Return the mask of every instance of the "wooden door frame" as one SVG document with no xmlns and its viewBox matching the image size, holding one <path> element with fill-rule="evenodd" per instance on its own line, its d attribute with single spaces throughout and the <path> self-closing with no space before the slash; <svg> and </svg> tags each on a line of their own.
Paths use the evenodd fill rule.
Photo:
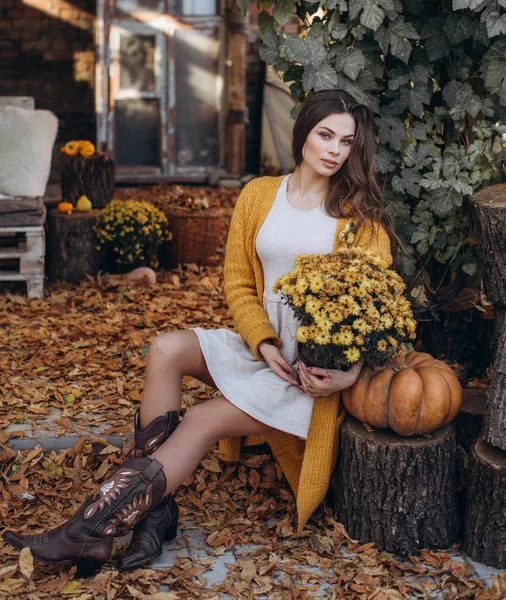
<svg viewBox="0 0 506 600">
<path fill-rule="evenodd" d="M 235 0 L 218 0 L 218 16 L 210 18 L 213 23 L 221 23 L 220 43 L 219 74 L 223 79 L 222 102 L 218 109 L 219 163 L 216 167 L 225 167 L 230 174 L 240 175 L 244 172 L 245 158 L 246 85 L 247 20 L 239 14 Z M 114 0 L 97 0 L 97 12 L 95 22 L 96 79 L 95 96 L 97 146 L 104 151 L 108 140 L 112 140 L 113 110 L 109 79 L 110 52 L 109 43 L 109 30 L 117 19 L 113 19 L 113 10 Z M 117 174 L 117 180 L 134 182 L 151 181 L 206 182 L 212 168 L 195 168 L 193 173 L 185 175 L 180 167 L 178 174 L 173 156 L 173 148 L 167 147 L 168 157 L 162 156 L 162 160 L 167 159 L 172 167 L 159 174 L 135 172 Z M 174 19 L 194 24 L 209 22 L 209 17 L 175 17 L 167 14 L 147 13 L 136 13 L 136 18 L 147 24 L 155 24 L 162 32 L 174 27 Z M 174 79 L 172 73 L 167 73 L 166 109 L 162 118 L 168 121 L 163 125 L 168 128 L 167 138 L 169 145 L 175 136 L 174 118 Z M 174 57 L 170 55 L 172 40 L 167 36 L 169 41 L 166 64 L 170 72 Z M 135 19 L 131 14 L 127 19 Z"/>
</svg>

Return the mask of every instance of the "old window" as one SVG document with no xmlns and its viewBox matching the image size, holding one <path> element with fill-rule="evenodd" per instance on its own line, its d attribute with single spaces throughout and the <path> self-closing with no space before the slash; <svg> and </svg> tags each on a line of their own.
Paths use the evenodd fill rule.
<svg viewBox="0 0 506 600">
<path fill-rule="evenodd" d="M 194 179 L 205 178 L 209 170 L 221 164 L 223 122 L 223 19 L 218 13 L 216 0 L 114 0 L 100 0 L 98 9 L 97 36 L 99 51 L 97 63 L 97 136 L 100 147 L 116 156 L 118 180 L 146 180 L 159 178 Z"/>
</svg>

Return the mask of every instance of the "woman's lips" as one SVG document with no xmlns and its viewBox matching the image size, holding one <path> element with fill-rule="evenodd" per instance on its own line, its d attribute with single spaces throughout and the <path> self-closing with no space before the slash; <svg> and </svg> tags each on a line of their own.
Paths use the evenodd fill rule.
<svg viewBox="0 0 506 600">
<path fill-rule="evenodd" d="M 322 161 L 327 168 L 331 168 L 332 169 L 334 168 L 339 165 L 336 162 L 332 161 L 328 161 L 324 159 L 322 159 Z"/>
</svg>

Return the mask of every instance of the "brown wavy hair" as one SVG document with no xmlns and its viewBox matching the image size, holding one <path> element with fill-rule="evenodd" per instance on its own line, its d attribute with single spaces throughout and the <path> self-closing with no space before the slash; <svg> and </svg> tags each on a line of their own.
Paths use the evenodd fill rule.
<svg viewBox="0 0 506 600">
<path fill-rule="evenodd" d="M 390 238 L 392 255 L 394 260 L 394 268 L 397 267 L 398 238 L 391 217 L 384 209 L 383 197 L 374 173 L 375 144 L 372 131 L 373 121 L 372 111 L 365 105 L 359 103 L 348 93 L 342 90 L 330 90 L 312 93 L 303 103 L 293 129 L 292 150 L 295 162 L 298 167 L 303 161 L 303 150 L 307 137 L 313 128 L 323 119 L 332 113 L 348 114 L 356 121 L 356 131 L 350 154 L 343 165 L 330 179 L 328 191 L 324 199 L 325 212 L 333 217 L 353 217 L 361 224 L 369 220 L 373 226 L 378 222 L 384 227 Z"/>
</svg>

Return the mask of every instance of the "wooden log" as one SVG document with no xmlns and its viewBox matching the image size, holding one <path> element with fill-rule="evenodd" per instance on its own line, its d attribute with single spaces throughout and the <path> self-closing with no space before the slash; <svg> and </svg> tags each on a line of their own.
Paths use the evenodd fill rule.
<svg viewBox="0 0 506 600">
<path fill-rule="evenodd" d="M 227 81 L 228 98 L 227 133 L 227 169 L 230 174 L 241 176 L 245 168 L 245 141 L 247 114 L 246 93 L 246 64 L 248 28 L 247 18 L 243 15 L 235 0 L 227 0 L 226 20 L 227 26 L 227 51 L 229 66 Z"/>
<path fill-rule="evenodd" d="M 506 569 L 506 452 L 490 445 L 483 438 L 479 438 L 473 449 L 473 465 L 471 481 L 467 497 L 466 524 L 463 543 L 463 549 L 472 559 L 500 569 Z"/>
<path fill-rule="evenodd" d="M 77 282 L 85 278 L 86 274 L 94 276 L 103 266 L 102 257 L 96 248 L 98 241 L 93 229 L 98 211 L 94 210 L 87 212 L 75 212 L 70 215 L 61 213 L 55 209 L 49 211 L 48 260 L 48 274 L 50 279 L 71 282 Z"/>
<path fill-rule="evenodd" d="M 110 156 L 104 153 L 98 153 L 94 156 L 89 158 L 78 156 L 73 157 L 61 153 L 60 178 L 62 196 L 64 200 L 75 205 L 80 196 L 85 195 L 90 199 L 94 208 L 103 208 L 112 200 L 115 188 L 115 162 Z"/>
<path fill-rule="evenodd" d="M 447 548 L 456 541 L 458 529 L 456 502 L 457 473 L 455 432 L 452 424 L 448 425 L 427 436 L 402 437 L 388 430 L 369 431 L 357 420 L 349 418 L 342 427 L 339 460 L 331 480 L 332 508 L 337 520 L 343 523 L 351 537 L 363 543 L 374 542 L 383 550 L 406 556 L 419 549 Z"/>
<path fill-rule="evenodd" d="M 476 388 L 464 388 L 463 393 L 463 401 L 460 412 L 455 420 L 459 482 L 457 490 L 457 498 L 459 522 L 459 538 L 461 540 L 465 526 L 467 492 L 470 486 L 472 469 L 472 449 L 475 443 L 482 433 L 485 410 L 486 410 L 487 390 Z"/>
<path fill-rule="evenodd" d="M 487 403 L 483 437 L 489 443 L 506 451 L 506 329 L 505 325 L 506 299 L 506 184 L 498 184 L 484 189 L 473 196 L 473 210 L 478 252 L 482 266 L 485 292 L 488 299 L 494 303 L 495 318 L 494 335 L 494 364 Z"/>
</svg>

